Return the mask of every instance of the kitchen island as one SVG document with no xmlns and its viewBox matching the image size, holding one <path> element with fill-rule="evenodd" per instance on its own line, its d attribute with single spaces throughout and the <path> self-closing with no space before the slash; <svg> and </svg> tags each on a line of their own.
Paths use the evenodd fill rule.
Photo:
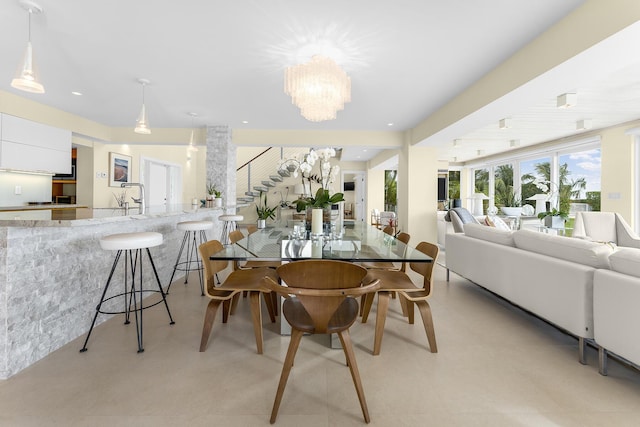
<svg viewBox="0 0 640 427">
<path fill-rule="evenodd" d="M 0 378 L 5 379 L 87 332 L 116 253 L 100 249 L 99 239 L 104 236 L 117 233 L 152 231 L 161 233 L 165 237 L 162 245 L 151 249 L 162 285 L 167 288 L 183 235 L 175 228 L 178 222 L 193 220 L 212 220 L 214 225 L 207 238 L 219 239 L 223 224 L 216 219 L 223 213 L 235 213 L 235 205 L 219 208 L 202 208 L 190 205 L 149 207 L 143 215 L 135 207 L 126 212 L 122 209 L 46 209 L 0 212 Z M 200 298 L 199 284 L 194 284 L 193 297 Z M 114 293 L 122 292 L 122 284 L 115 282 L 113 287 Z M 122 277 L 122 262 L 113 280 Z M 98 316 L 98 323 L 108 320 L 108 315 Z M 145 275 L 145 282 L 152 283 L 152 275 Z"/>
</svg>

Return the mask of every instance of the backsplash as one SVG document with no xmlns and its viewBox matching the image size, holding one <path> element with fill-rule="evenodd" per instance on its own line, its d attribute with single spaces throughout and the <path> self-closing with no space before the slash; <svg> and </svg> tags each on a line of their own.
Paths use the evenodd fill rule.
<svg viewBox="0 0 640 427">
<path fill-rule="evenodd" d="M 51 176 L 9 172 L 0 172 L 0 207 L 13 206 L 21 206 L 26 205 L 30 202 L 50 202 L 52 197 L 52 180 Z M 16 194 L 16 186 L 20 187 L 21 194 Z"/>
</svg>

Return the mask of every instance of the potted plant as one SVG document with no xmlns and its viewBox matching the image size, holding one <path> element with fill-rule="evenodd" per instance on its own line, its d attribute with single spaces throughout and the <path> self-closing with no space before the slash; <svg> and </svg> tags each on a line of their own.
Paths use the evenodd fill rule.
<svg viewBox="0 0 640 427">
<path fill-rule="evenodd" d="M 269 208 L 267 201 L 267 194 L 264 192 L 260 192 L 259 200 L 259 204 L 256 204 L 256 210 L 258 218 L 257 223 L 258 228 L 266 228 L 266 219 L 274 219 L 277 207 Z"/>
<path fill-rule="evenodd" d="M 542 212 L 538 214 L 538 218 L 544 221 L 544 226 L 551 228 L 564 228 L 565 222 L 568 218 L 568 213 L 557 209 L 552 207 L 551 211 Z"/>
<path fill-rule="evenodd" d="M 513 190 L 507 193 L 503 201 L 504 205 L 500 208 L 506 216 L 520 216 L 522 212 L 521 201 L 517 191 Z"/>
<path fill-rule="evenodd" d="M 207 200 L 213 200 L 215 197 L 216 189 L 215 184 L 209 181 L 206 186 L 207 196 Z"/>
<path fill-rule="evenodd" d="M 299 212 L 306 209 L 307 215 L 307 222 L 311 226 L 307 229 L 310 229 L 312 234 L 322 234 L 324 228 L 323 224 L 329 224 L 331 220 L 331 204 L 344 201 L 343 193 L 336 193 L 331 196 L 329 190 L 321 187 L 317 191 L 315 197 L 309 197 L 300 199 L 296 201 L 296 210 Z"/>
<path fill-rule="evenodd" d="M 216 190 L 214 191 L 215 201 L 215 206 L 218 207 L 222 207 L 222 202 L 221 191 Z"/>
</svg>

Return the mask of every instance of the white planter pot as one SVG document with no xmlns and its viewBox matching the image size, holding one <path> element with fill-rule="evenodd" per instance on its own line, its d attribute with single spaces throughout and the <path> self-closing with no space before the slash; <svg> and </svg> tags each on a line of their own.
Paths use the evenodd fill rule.
<svg viewBox="0 0 640 427">
<path fill-rule="evenodd" d="M 215 206 L 218 207 L 222 207 L 222 198 L 216 198 L 215 201 Z"/>
<path fill-rule="evenodd" d="M 544 218 L 544 223 L 546 227 L 558 229 L 563 229 L 565 226 L 565 221 L 562 217 L 558 216 L 548 216 Z"/>
<path fill-rule="evenodd" d="M 257 225 L 258 229 L 262 229 L 266 228 L 266 220 L 262 219 L 258 219 L 257 221 Z"/>
<path fill-rule="evenodd" d="M 501 207 L 502 212 L 507 216 L 520 216 L 522 212 L 522 207 Z"/>
</svg>

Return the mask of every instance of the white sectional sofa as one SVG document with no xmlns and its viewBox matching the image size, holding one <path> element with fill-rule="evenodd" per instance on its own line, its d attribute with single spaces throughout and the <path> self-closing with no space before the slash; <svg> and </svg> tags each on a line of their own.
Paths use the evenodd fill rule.
<svg viewBox="0 0 640 427">
<path fill-rule="evenodd" d="M 565 330 L 579 339 L 579 361 L 585 363 L 585 339 L 594 339 L 594 331 L 598 330 L 594 316 L 594 275 L 599 271 L 610 273 L 610 255 L 614 254 L 615 245 L 552 235 L 530 230 L 506 231 L 478 224 L 464 224 L 464 233 L 446 234 L 446 263 L 447 269 L 503 297 L 516 305 Z M 636 362 L 640 361 L 640 348 L 636 347 L 634 355 Z M 633 278 L 637 291 L 640 297 L 640 280 Z M 640 326 L 640 319 L 636 319 L 636 325 Z M 616 349 L 611 346 L 610 351 L 616 353 Z"/>
<path fill-rule="evenodd" d="M 600 269 L 595 272 L 594 279 L 594 338 L 599 347 L 599 365 L 601 374 L 607 375 L 607 352 L 612 352 L 635 364 L 640 365 L 640 260 L 640 249 L 634 248 L 619 248 L 609 257 L 611 270 Z"/>
</svg>

